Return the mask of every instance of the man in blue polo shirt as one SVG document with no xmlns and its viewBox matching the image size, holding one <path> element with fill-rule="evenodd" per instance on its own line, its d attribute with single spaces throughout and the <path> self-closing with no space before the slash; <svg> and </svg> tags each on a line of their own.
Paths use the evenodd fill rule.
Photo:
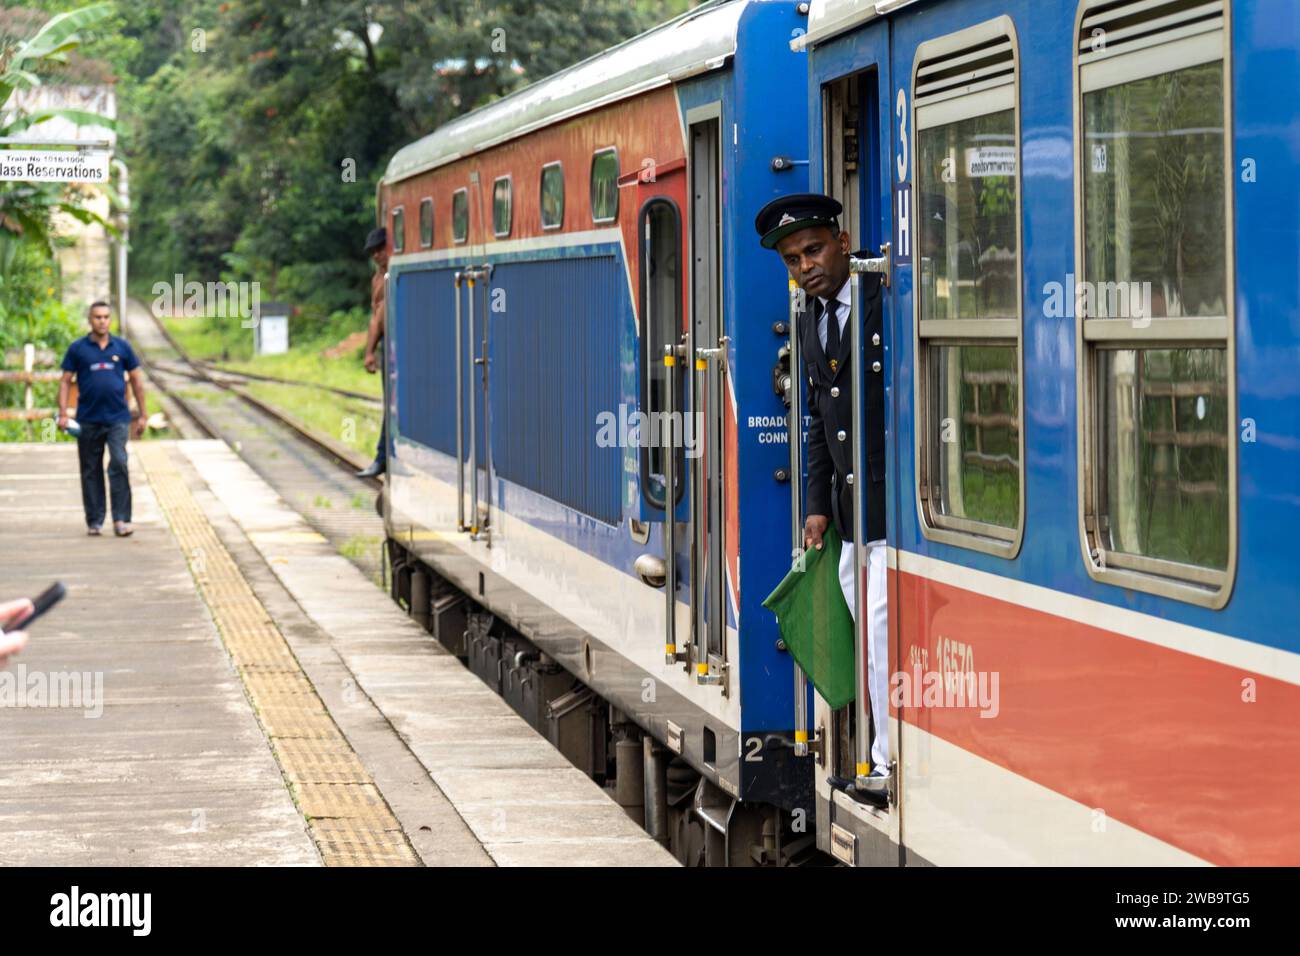
<svg viewBox="0 0 1300 956">
<path fill-rule="evenodd" d="M 122 537 L 131 535 L 131 495 L 126 444 L 131 430 L 138 439 L 146 423 L 144 385 L 137 357 L 128 342 L 109 333 L 111 314 L 108 304 L 98 300 L 89 309 L 90 334 L 71 343 L 62 362 L 63 373 L 58 394 L 59 428 L 67 428 L 70 385 L 75 375 L 79 394 L 76 418 L 80 427 L 78 445 L 83 503 L 88 533 L 99 536 L 105 515 L 103 452 L 107 443 L 110 459 L 108 470 L 115 535 Z M 126 387 L 128 380 L 133 389 L 139 414 L 134 426 L 126 400 Z"/>
</svg>

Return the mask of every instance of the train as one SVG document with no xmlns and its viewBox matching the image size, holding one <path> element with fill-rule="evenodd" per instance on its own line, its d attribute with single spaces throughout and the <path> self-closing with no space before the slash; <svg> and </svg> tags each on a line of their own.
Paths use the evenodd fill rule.
<svg viewBox="0 0 1300 956">
<path fill-rule="evenodd" d="M 393 596 L 686 863 L 703 865 L 1300 864 L 1300 836 L 1292 796 L 1300 782 L 1300 603 L 1288 545 L 1300 535 L 1300 435 L 1297 194 L 1288 186 L 1300 152 L 1300 103 L 1276 92 L 1300 87 L 1300 25 L 1289 0 L 725 0 L 704 4 L 661 26 L 458 118 L 396 152 L 376 190 L 377 215 L 389 232 L 386 359 L 389 472 L 382 497 Z M 764 600 L 798 558 L 808 422 L 793 332 L 803 304 L 779 256 L 759 246 L 754 215 L 774 197 L 812 190 L 837 198 L 862 271 L 883 272 L 883 361 L 854 375 L 885 377 L 891 767 L 888 800 L 862 803 L 849 791 L 871 719 L 864 699 L 833 710 L 798 669 Z"/>
</svg>

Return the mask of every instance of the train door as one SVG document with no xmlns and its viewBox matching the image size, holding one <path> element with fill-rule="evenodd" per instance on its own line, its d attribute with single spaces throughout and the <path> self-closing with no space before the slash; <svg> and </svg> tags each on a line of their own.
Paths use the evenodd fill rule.
<svg viewBox="0 0 1300 956">
<path fill-rule="evenodd" d="M 689 582 L 692 613 L 692 637 L 694 672 L 697 683 L 720 686 L 724 695 L 729 692 L 726 652 L 727 599 L 726 484 L 727 471 L 725 430 L 728 416 L 727 347 L 723 319 L 721 248 L 721 104 L 713 104 L 688 111 L 690 279 L 689 356 L 691 427 L 697 430 L 691 463 L 690 551 Z"/>
<path fill-rule="evenodd" d="M 639 469 L 643 499 L 652 510 L 663 512 L 666 664 L 687 660 L 689 650 L 677 638 L 691 634 L 690 623 L 678 619 L 682 577 L 677 568 L 685 566 L 692 537 L 680 527 L 688 518 L 684 419 L 686 410 L 683 372 L 688 308 L 685 268 L 688 252 L 683 211 L 687 204 L 686 160 L 682 157 L 637 170 L 620 181 L 620 187 L 636 184 L 639 276 L 640 410 L 659 426 L 651 426 L 651 440 L 641 443 Z M 668 504 L 668 488 L 672 488 L 672 504 Z"/>
<path fill-rule="evenodd" d="M 492 483 L 479 478 L 491 474 L 491 449 L 486 438 L 489 434 L 488 371 L 488 308 L 491 266 L 471 261 L 454 271 L 454 303 L 457 493 L 457 531 L 469 533 L 474 540 L 486 538 L 490 521 Z M 452 234 L 455 242 L 468 244 L 471 238 L 472 211 L 478 192 L 478 173 L 470 175 L 470 187 L 457 188 L 452 197 Z M 480 233 L 483 228 L 480 210 Z"/>
<path fill-rule="evenodd" d="M 874 767 L 872 740 L 878 730 L 888 742 L 891 767 L 899 766 L 898 739 L 888 715 L 889 659 L 873 664 L 884 676 L 871 691 L 867 652 L 871 601 L 869 548 L 857 546 L 856 691 L 854 704 L 832 711 L 820 697 L 816 697 L 815 732 L 821 739 L 817 757 L 823 764 L 818 773 L 819 802 L 829 811 L 824 822 L 819 816 L 819 843 L 842 861 L 853 864 L 897 864 L 902 830 L 896 773 L 887 805 L 853 799 L 844 783 L 861 780 Z M 867 56 L 859 71 L 822 86 L 823 191 L 839 200 L 844 208 L 842 226 L 848 233 L 856 257 L 872 260 L 864 271 L 883 272 L 888 282 L 893 221 L 891 128 L 888 121 L 890 84 L 888 22 L 881 22 L 862 29 L 858 43 Z M 870 340 L 864 330 L 866 315 L 855 287 L 852 317 L 855 473 L 869 476 L 864 453 L 867 426 L 882 427 L 883 419 L 869 417 L 864 406 L 870 375 L 885 375 L 893 324 L 890 289 L 882 288 L 881 342 Z M 855 483 L 855 539 L 866 541 L 864 497 L 872 483 L 864 480 Z M 889 600 L 888 657 L 897 660 L 896 627 L 897 601 Z M 873 713 L 884 726 L 877 729 Z M 862 277 L 850 275 L 856 286 Z"/>
</svg>

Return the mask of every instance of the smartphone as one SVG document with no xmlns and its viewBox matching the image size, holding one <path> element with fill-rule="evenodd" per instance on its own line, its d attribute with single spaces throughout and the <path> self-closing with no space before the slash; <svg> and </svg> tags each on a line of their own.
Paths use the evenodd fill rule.
<svg viewBox="0 0 1300 956">
<path fill-rule="evenodd" d="M 64 598 L 66 594 L 66 589 L 62 582 L 55 582 L 33 599 L 34 611 L 27 617 L 16 626 L 25 629 Z"/>
</svg>

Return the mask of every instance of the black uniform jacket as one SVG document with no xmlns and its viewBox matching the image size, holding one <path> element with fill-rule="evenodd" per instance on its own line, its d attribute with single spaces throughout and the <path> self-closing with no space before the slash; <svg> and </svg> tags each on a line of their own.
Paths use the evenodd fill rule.
<svg viewBox="0 0 1300 956">
<path fill-rule="evenodd" d="M 852 487 L 845 481 L 854 468 L 850 355 L 851 328 L 846 321 L 839 356 L 826 356 L 817 332 L 823 311 L 821 300 L 811 296 L 812 309 L 800 315 L 801 346 L 805 377 L 808 383 L 807 402 L 811 421 L 807 441 L 808 481 L 806 495 L 806 514 L 830 516 L 843 541 L 852 541 L 855 491 L 866 505 L 866 531 L 869 541 L 885 538 L 885 414 L 883 380 L 884 359 L 880 275 L 868 272 L 861 277 L 862 344 L 865 361 L 864 429 L 867 440 L 865 460 L 868 481 L 855 478 Z M 832 371 L 831 358 L 837 362 Z"/>
</svg>

